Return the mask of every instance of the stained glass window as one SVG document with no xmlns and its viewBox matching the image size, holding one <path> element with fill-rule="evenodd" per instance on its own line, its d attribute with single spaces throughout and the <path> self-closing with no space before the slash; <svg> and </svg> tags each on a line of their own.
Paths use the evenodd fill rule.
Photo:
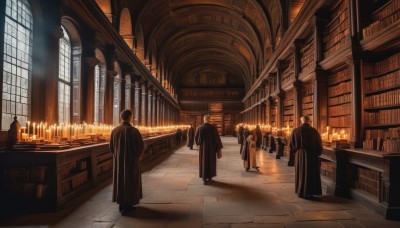
<svg viewBox="0 0 400 228">
<path fill-rule="evenodd" d="M 6 10 L 4 34 L 3 74 L 2 107 L 2 130 L 7 130 L 11 123 L 14 115 L 18 116 L 18 120 L 21 125 L 25 125 L 26 121 L 30 116 L 31 81 L 32 45 L 32 15 L 28 3 L 23 0 L 6 0 Z"/>
</svg>

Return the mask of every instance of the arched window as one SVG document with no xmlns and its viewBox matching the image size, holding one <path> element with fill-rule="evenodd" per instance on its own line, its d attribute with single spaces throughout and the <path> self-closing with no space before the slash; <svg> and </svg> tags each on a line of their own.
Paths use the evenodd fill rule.
<svg viewBox="0 0 400 228">
<path fill-rule="evenodd" d="M 71 117 L 70 119 L 71 109 L 71 45 L 69 37 L 67 33 L 63 27 L 62 27 L 64 35 L 60 40 L 59 63 L 58 91 L 58 107 L 59 123 L 70 123 Z"/>
<path fill-rule="evenodd" d="M 7 130 L 12 121 L 12 117 L 16 114 L 21 125 L 25 125 L 26 121 L 30 116 L 31 92 L 31 88 L 32 48 L 32 29 L 33 24 L 32 15 L 29 4 L 24 0 L 6 0 L 4 36 L 3 72 L 2 95 L 2 115 L 1 126 L 2 130 Z"/>
<path fill-rule="evenodd" d="M 121 92 L 121 79 L 120 75 L 118 75 L 114 77 L 114 84 L 113 93 L 114 91 L 113 98 L 113 122 L 114 126 L 117 126 L 119 123 L 120 108 Z"/>
<path fill-rule="evenodd" d="M 106 76 L 106 65 L 104 56 L 100 50 L 96 48 L 95 52 L 96 58 L 99 62 L 100 63 L 95 66 L 95 77 L 94 84 L 95 88 L 94 93 L 94 123 L 103 123 L 104 121 L 104 98 L 105 94 Z"/>
</svg>

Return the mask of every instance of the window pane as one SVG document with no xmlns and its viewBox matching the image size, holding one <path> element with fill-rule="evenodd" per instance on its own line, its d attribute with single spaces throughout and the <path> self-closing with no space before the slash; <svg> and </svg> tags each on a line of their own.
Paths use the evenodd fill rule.
<svg viewBox="0 0 400 228">
<path fill-rule="evenodd" d="M 26 120 L 30 118 L 30 112 L 28 108 L 30 105 L 30 99 L 31 93 L 30 89 L 31 75 L 31 52 L 32 48 L 31 45 L 32 33 L 31 26 L 26 26 L 26 24 L 32 24 L 32 15 L 29 7 L 23 0 L 6 0 L 5 32 L 3 62 L 3 89 L 4 87 L 3 95 L 2 122 L 1 127 L 3 131 L 8 129 L 14 115 L 17 115 L 21 125 L 24 125 Z"/>
</svg>

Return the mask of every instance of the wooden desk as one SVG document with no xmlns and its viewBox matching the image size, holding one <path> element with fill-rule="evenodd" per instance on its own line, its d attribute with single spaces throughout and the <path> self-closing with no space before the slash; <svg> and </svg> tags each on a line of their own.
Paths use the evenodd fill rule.
<svg viewBox="0 0 400 228">
<path fill-rule="evenodd" d="M 0 196 L 1 202 L 0 209 L 5 210 L 10 210 L 14 206 L 19 207 L 27 211 L 54 211 L 61 208 L 67 200 L 81 193 L 111 177 L 113 164 L 112 155 L 109 149 L 109 142 L 104 142 L 96 144 L 61 150 L 35 151 L 6 151 L 0 152 L 1 192 Z M 147 146 L 144 154 L 144 162 L 154 158 L 176 146 L 176 133 L 163 135 L 143 139 Z"/>
</svg>

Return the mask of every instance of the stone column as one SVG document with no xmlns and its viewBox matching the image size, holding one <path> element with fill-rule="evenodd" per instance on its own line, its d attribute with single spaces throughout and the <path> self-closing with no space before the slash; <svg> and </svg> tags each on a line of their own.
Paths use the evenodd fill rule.
<svg viewBox="0 0 400 228">
<path fill-rule="evenodd" d="M 83 111 L 82 116 L 82 120 L 83 120 L 87 123 L 92 124 L 94 121 L 94 83 L 95 71 L 95 67 L 98 63 L 98 60 L 94 57 L 85 57 L 84 59 L 83 57 L 82 72 L 83 70 L 82 79 L 82 86 L 81 90 L 84 99 L 81 100 L 81 110 Z"/>
<path fill-rule="evenodd" d="M 113 108 L 114 86 L 114 79 L 116 75 L 116 72 L 112 70 L 107 70 L 106 73 L 106 82 L 104 94 L 104 123 L 107 124 L 112 124 L 113 122 Z"/>
<path fill-rule="evenodd" d="M 158 99 L 158 92 L 156 91 L 154 91 L 153 96 L 153 106 L 152 110 L 153 110 L 152 116 L 153 120 L 152 118 L 152 123 L 154 127 L 158 126 L 157 115 L 158 117 L 158 103 L 157 105 Z"/>
<path fill-rule="evenodd" d="M 152 126 L 153 126 L 152 120 L 154 119 L 152 119 L 153 113 L 153 87 L 151 84 L 148 88 L 148 101 L 147 99 L 148 104 L 147 121 L 147 126 L 151 127 Z"/>
<path fill-rule="evenodd" d="M 135 89 L 134 94 L 135 92 L 134 99 L 134 125 L 137 126 L 141 125 L 141 106 L 142 108 L 141 101 L 141 96 L 142 96 L 141 92 L 140 76 L 138 75 L 134 75 L 134 83 Z"/>
<path fill-rule="evenodd" d="M 143 126 L 147 126 L 148 103 L 147 88 L 147 82 L 144 82 L 142 85 L 142 98 L 141 115 L 141 125 Z"/>
<path fill-rule="evenodd" d="M 319 132 L 323 132 L 323 131 L 328 125 L 328 80 L 326 72 L 322 70 L 316 70 L 315 73 L 314 84 L 313 111 L 313 127 L 317 129 Z"/>
</svg>

